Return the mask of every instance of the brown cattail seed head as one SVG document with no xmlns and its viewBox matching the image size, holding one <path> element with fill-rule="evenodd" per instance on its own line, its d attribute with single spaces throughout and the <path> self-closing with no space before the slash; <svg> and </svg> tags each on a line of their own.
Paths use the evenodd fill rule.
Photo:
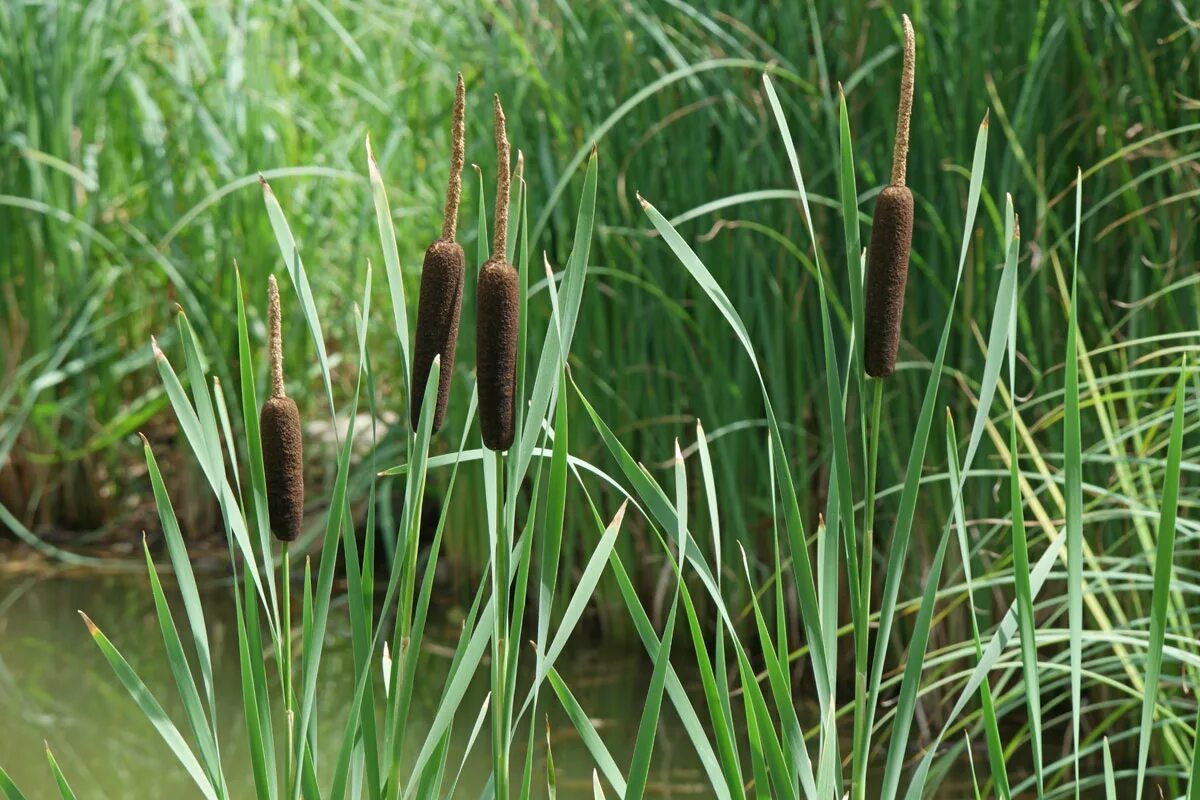
<svg viewBox="0 0 1200 800">
<path fill-rule="evenodd" d="M 515 438 L 516 355 L 519 326 L 519 275 L 506 258 L 509 187 L 509 150 L 502 107 L 497 96 L 495 102 L 495 118 L 498 167 L 495 234 L 492 257 L 482 266 L 478 280 L 476 334 L 479 413 L 482 436 L 485 446 L 494 451 L 508 450 Z"/>
<path fill-rule="evenodd" d="M 438 392 L 433 425 L 434 432 L 443 425 L 452 379 L 456 346 L 459 330 L 461 301 L 465 276 L 465 256 L 462 247 L 454 241 L 437 240 L 426 251 L 422 270 L 415 343 L 413 397 L 411 408 L 411 422 L 413 430 L 417 429 L 429 373 L 434 357 L 441 355 Z"/>
<path fill-rule="evenodd" d="M 494 451 L 505 451 L 513 444 L 515 432 L 515 397 L 516 357 L 519 317 L 519 283 L 517 271 L 509 264 L 499 259 L 491 259 L 481 269 L 478 283 L 476 336 L 477 348 L 477 373 L 480 423 L 484 445 Z"/>
<path fill-rule="evenodd" d="M 465 256 L 461 246 L 455 242 L 456 223 L 461 192 L 461 173 L 464 162 L 464 122 L 465 90 L 461 73 L 458 77 L 452 128 L 452 154 L 442 234 L 426 251 L 423 264 L 414 349 L 412 400 L 410 414 L 412 429 L 417 430 L 428 377 L 434 357 L 441 355 L 438 392 L 433 425 L 433 431 L 439 430 L 444 421 L 453 374 L 455 352 L 459 329 L 461 300 L 465 275 Z"/>
<path fill-rule="evenodd" d="M 269 348 L 272 379 L 272 390 L 260 413 L 260 425 L 270 527 L 281 541 L 294 541 L 299 535 L 303 521 L 304 500 L 303 451 L 299 411 L 294 401 L 285 395 L 283 376 L 279 293 L 275 279 L 272 275 L 269 280 Z"/>
<path fill-rule="evenodd" d="M 913 219 L 913 196 L 907 187 L 888 186 L 878 196 L 871 235 L 865 293 L 865 316 L 864 361 L 867 374 L 876 378 L 885 378 L 894 372 L 900 337 L 900 331 L 908 269 Z"/>
<path fill-rule="evenodd" d="M 299 411 L 292 398 L 272 396 L 264 403 L 260 420 L 270 526 L 276 537 L 283 541 L 294 541 L 300 534 L 303 522 L 304 502 L 303 452 Z"/>
<path fill-rule="evenodd" d="M 903 18 L 905 43 L 891 184 L 882 191 L 877 200 L 869 250 L 865 292 L 864 369 L 870 377 L 885 378 L 893 373 L 897 356 L 910 254 L 914 212 L 912 192 L 905 186 L 911 110 L 915 72 L 915 37 L 911 22 L 906 14 Z"/>
</svg>

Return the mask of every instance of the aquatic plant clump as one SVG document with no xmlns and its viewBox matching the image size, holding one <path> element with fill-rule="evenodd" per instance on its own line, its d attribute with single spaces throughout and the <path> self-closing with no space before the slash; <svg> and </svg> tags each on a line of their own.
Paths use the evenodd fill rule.
<svg viewBox="0 0 1200 800">
<path fill-rule="evenodd" d="M 459 330 L 461 303 L 465 274 L 465 257 L 463 249 L 456 241 L 457 218 L 461 193 L 461 179 L 465 150 L 464 122 L 465 92 L 463 77 L 459 73 L 453 112 L 451 162 L 441 236 L 429 246 L 424 255 L 417 318 L 413 370 L 413 393 L 410 418 L 413 431 L 417 430 L 429 371 L 435 357 L 440 356 L 439 386 L 433 425 L 434 432 L 443 426 L 452 381 L 455 353 Z"/>
</svg>

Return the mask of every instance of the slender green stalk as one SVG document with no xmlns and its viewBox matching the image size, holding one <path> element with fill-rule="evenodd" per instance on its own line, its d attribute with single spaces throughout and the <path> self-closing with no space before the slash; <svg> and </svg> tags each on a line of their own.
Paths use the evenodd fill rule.
<svg viewBox="0 0 1200 800">
<path fill-rule="evenodd" d="M 860 564 L 861 573 L 860 604 L 864 611 L 864 617 L 869 614 L 874 547 L 875 502 L 881 415 L 884 381 L 880 379 L 870 380 L 872 398 L 870 416 L 864 507 L 863 543 Z M 867 718 L 867 699 L 869 628 L 867 619 L 855 620 L 855 679 L 856 683 L 852 757 L 852 795 L 855 800 L 866 800 L 869 732 L 865 729 L 870 724 Z"/>
<path fill-rule="evenodd" d="M 493 787 L 496 800 L 509 800 L 508 751 L 509 736 L 507 699 L 508 627 L 509 568 L 508 559 L 510 543 L 505 516 L 504 489 L 504 455 L 500 452 L 491 451 L 490 466 L 491 470 L 493 550 L 492 557 L 493 624 L 492 645 L 492 712 Z"/>
<path fill-rule="evenodd" d="M 285 715 L 290 722 L 294 714 L 294 698 L 292 680 L 293 673 L 292 662 L 292 628 L 291 577 L 289 543 L 285 539 L 281 544 L 281 558 L 282 632 L 280 652 L 282 656 L 282 686 Z M 291 786 L 293 774 L 293 767 L 290 733 L 291 727 L 289 724 L 289 751 L 286 765 L 285 786 Z M 258 613 L 251 606 L 246 613 Z"/>
</svg>

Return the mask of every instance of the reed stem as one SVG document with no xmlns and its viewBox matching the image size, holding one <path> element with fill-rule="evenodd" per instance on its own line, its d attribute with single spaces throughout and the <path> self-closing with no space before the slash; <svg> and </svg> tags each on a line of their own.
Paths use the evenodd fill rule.
<svg viewBox="0 0 1200 800">
<path fill-rule="evenodd" d="M 876 487 L 883 381 L 876 379 L 869 381 L 872 396 L 869 429 L 869 437 L 865 494 L 863 540 L 860 570 L 860 608 L 864 610 L 863 617 L 868 620 L 872 577 Z M 860 623 L 855 630 L 855 672 L 856 686 L 854 716 L 852 782 L 852 800 L 867 800 L 867 758 L 872 720 L 867 719 L 867 675 L 869 667 L 869 626 Z"/>
</svg>

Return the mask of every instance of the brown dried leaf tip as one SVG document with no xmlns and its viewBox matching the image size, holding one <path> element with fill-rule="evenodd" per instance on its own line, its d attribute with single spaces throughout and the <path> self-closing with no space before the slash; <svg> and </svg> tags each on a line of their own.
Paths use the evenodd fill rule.
<svg viewBox="0 0 1200 800">
<path fill-rule="evenodd" d="M 495 99 L 494 113 L 498 159 L 495 234 L 492 257 L 481 267 L 478 281 L 476 326 L 477 372 L 480 426 L 484 445 L 495 452 L 510 449 L 515 437 L 516 354 L 519 320 L 519 275 L 506 258 L 510 175 L 509 150 L 503 111 L 498 95 Z"/>
<path fill-rule="evenodd" d="M 260 416 L 260 426 L 270 525 L 273 532 L 281 541 L 294 541 L 299 535 L 303 524 L 304 501 L 303 451 L 300 420 L 297 404 L 286 395 L 283 377 L 280 306 L 278 286 L 275 279 L 273 275 L 269 279 L 269 352 L 272 381 L 271 395 L 264 404 Z"/>
<path fill-rule="evenodd" d="M 441 237 L 430 245 L 424 255 L 417 319 L 413 368 L 413 389 L 410 419 L 413 431 L 417 430 L 430 370 L 435 357 L 441 357 L 438 389 L 433 426 L 435 433 L 443 425 L 452 381 L 455 352 L 459 330 L 461 301 L 465 276 L 465 257 L 463 249 L 455 240 L 458 211 L 461 195 L 461 175 L 465 159 L 465 85 L 459 73 L 453 111 L 451 163 Z"/>
<path fill-rule="evenodd" d="M 915 38 L 911 20 L 904 14 L 903 21 L 905 41 L 900 97 L 891 182 L 878 196 L 870 242 L 865 297 L 864 368 L 870 377 L 885 378 L 894 372 L 900 337 L 900 331 L 909 263 L 914 213 L 913 196 L 905 184 L 912 100 L 915 75 Z"/>
</svg>

